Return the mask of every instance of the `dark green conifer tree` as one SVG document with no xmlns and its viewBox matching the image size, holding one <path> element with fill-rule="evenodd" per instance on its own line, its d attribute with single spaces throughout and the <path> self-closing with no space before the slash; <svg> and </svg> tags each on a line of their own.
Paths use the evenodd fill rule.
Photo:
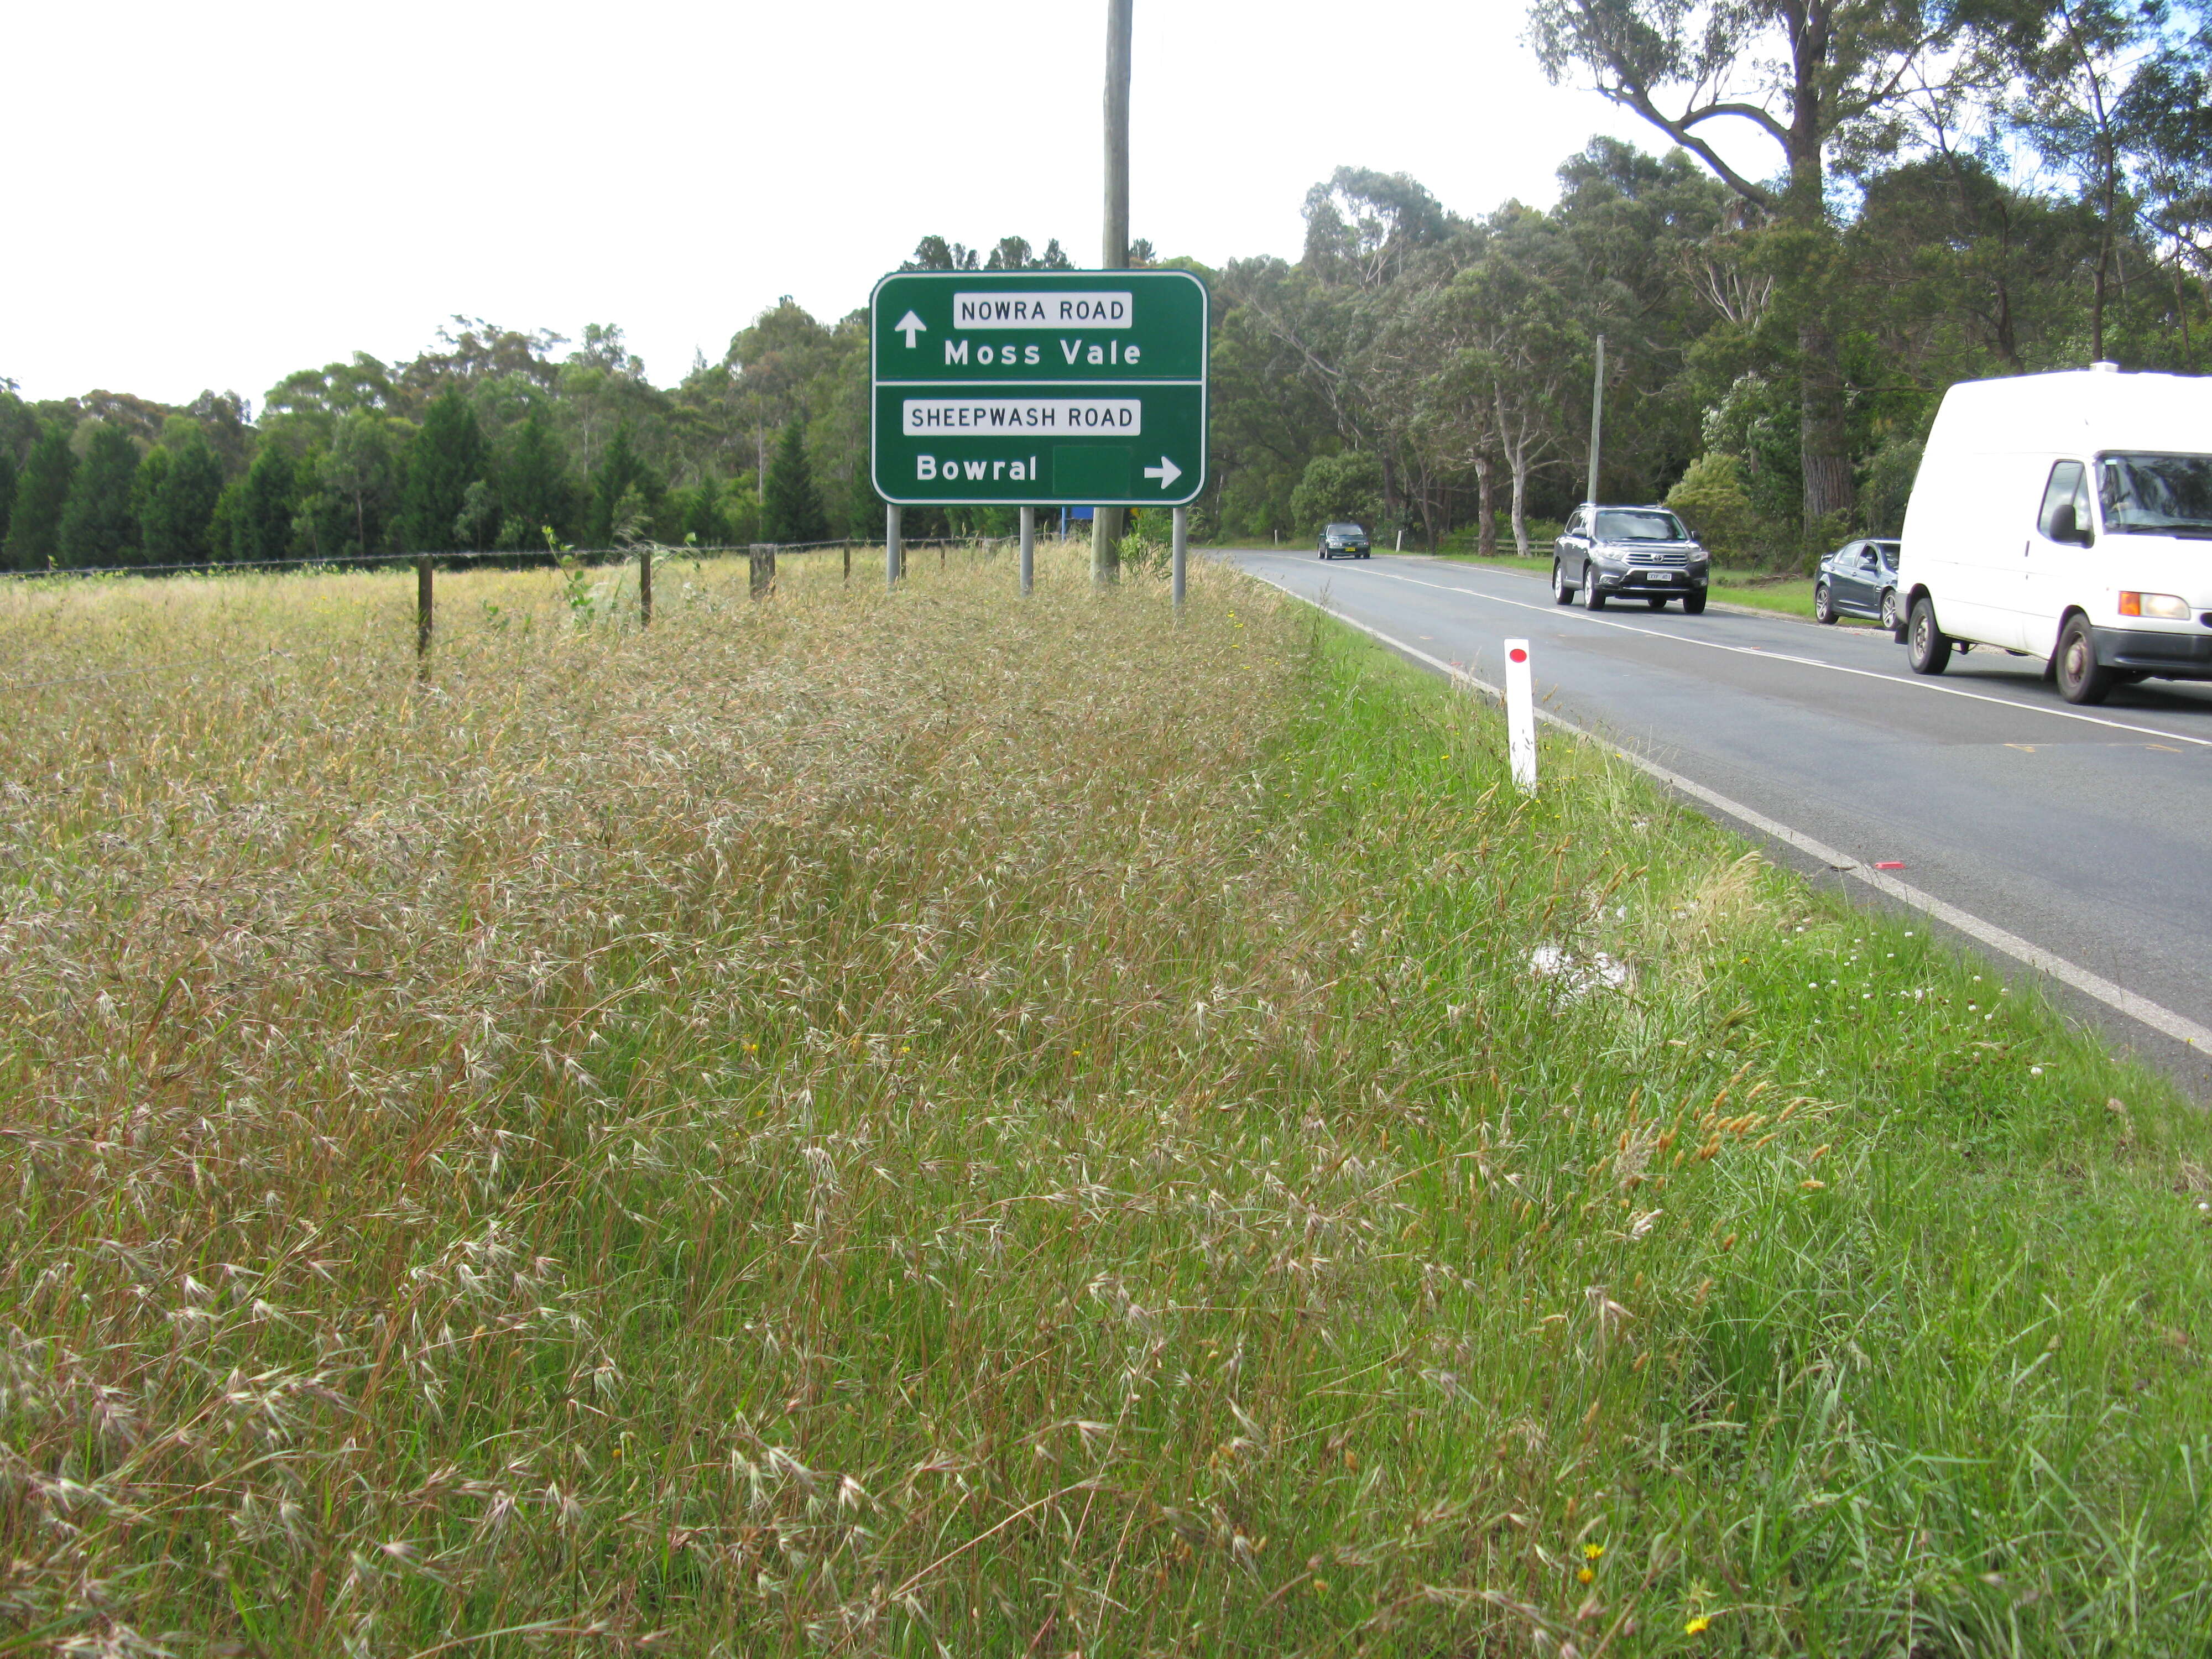
<svg viewBox="0 0 2212 1659">
<path fill-rule="evenodd" d="M 699 548 L 729 545 L 735 534 L 722 501 L 723 489 L 720 480 L 705 477 L 683 495 L 679 532 Z"/>
<path fill-rule="evenodd" d="M 829 531 L 819 495 L 812 479 L 801 422 L 795 419 L 787 424 L 767 473 L 762 514 L 763 539 L 781 544 L 803 544 L 828 540 Z"/>
<path fill-rule="evenodd" d="M 84 455 L 75 470 L 59 529 L 58 559 L 64 566 L 81 568 L 125 565 L 139 562 L 139 528 L 135 505 L 135 489 L 141 458 L 137 444 L 121 429 L 104 422 L 94 425 Z"/>
<path fill-rule="evenodd" d="M 292 521 L 298 507 L 296 469 L 289 452 L 280 442 L 264 441 L 246 473 L 236 520 L 236 557 L 256 562 L 281 560 L 289 556 L 292 536 Z"/>
<path fill-rule="evenodd" d="M 19 570 L 45 569 L 58 559 L 60 526 L 76 463 L 69 426 L 59 421 L 49 421 L 42 427 L 19 477 L 4 550 L 0 555 L 8 568 Z"/>
<path fill-rule="evenodd" d="M 846 536 L 857 539 L 879 539 L 886 531 L 885 504 L 873 487 L 866 453 L 856 458 L 846 491 Z"/>
<path fill-rule="evenodd" d="M 665 489 L 663 482 L 635 448 L 628 422 L 619 424 L 594 475 L 587 538 L 593 548 L 612 547 L 620 536 L 651 533 Z"/>
<path fill-rule="evenodd" d="M 450 387 L 432 403 L 408 449 L 400 515 L 402 543 L 408 550 L 434 551 L 453 549 L 465 538 L 456 526 L 463 513 L 470 484 L 484 480 L 489 469 L 486 446 L 472 410 L 459 387 Z"/>
<path fill-rule="evenodd" d="M 5 545 L 19 474 L 19 469 L 14 455 L 3 444 L 0 442 L 0 548 Z"/>
<path fill-rule="evenodd" d="M 144 562 L 153 567 L 207 562 L 211 556 L 210 526 L 224 485 L 220 463 L 195 423 L 173 420 L 163 442 L 142 468 L 140 528 Z"/>
<path fill-rule="evenodd" d="M 497 481 L 502 512 L 501 544 L 511 549 L 542 549 L 549 528 L 557 538 L 567 539 L 576 534 L 574 491 L 566 452 L 544 408 L 535 408 L 515 433 Z"/>
</svg>

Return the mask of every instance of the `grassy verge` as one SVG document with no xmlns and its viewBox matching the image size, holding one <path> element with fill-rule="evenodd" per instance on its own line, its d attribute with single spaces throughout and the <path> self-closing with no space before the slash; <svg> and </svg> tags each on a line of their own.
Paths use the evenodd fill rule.
<svg viewBox="0 0 2212 1659">
<path fill-rule="evenodd" d="M 771 604 L 746 604 L 741 571 L 665 572 L 654 629 L 577 617 L 544 573 L 449 578 L 432 672 L 415 673 L 404 579 L 291 577 L 0 594 L 11 720 L 0 730 L 0 1644 L 112 1651 L 1243 1654 L 2199 1652 L 2208 1635 L 2207 1127 L 2191 1107 L 1920 932 L 1831 906 L 1589 750 L 1548 747 L 1540 799 L 1511 793 L 1492 714 L 1210 565 L 1179 628 L 1149 581 L 1095 599 L 1074 557 L 1042 550 L 1038 596 L 1015 601 L 1006 562 L 955 558 L 892 599 L 802 563 Z"/>
</svg>

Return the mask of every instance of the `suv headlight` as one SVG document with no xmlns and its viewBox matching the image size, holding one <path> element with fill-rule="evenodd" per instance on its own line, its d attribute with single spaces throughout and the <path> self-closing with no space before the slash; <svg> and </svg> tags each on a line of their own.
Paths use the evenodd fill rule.
<svg viewBox="0 0 2212 1659">
<path fill-rule="evenodd" d="M 2191 610 L 2180 597 L 2169 594 L 2123 591 L 2118 593 L 2118 611 L 2120 615 L 2185 621 L 2191 617 Z"/>
</svg>

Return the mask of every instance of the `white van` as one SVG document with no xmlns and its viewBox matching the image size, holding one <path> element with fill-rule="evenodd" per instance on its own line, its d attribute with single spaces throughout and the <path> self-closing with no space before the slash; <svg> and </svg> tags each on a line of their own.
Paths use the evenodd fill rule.
<svg viewBox="0 0 2212 1659">
<path fill-rule="evenodd" d="M 2069 702 L 2097 703 L 2116 685 L 2148 678 L 2212 679 L 2212 378 L 2122 373 L 2103 362 L 2088 369 L 1957 384 L 1946 393 L 1925 447 L 1904 524 L 1898 584 L 1908 608 L 1903 637 L 1915 672 L 1942 673 L 1954 646 L 1984 645 L 2040 658 Z"/>
</svg>

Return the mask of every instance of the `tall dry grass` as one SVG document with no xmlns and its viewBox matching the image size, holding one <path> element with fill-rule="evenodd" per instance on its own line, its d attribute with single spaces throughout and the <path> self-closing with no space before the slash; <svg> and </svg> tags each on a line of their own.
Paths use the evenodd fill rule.
<svg viewBox="0 0 2212 1659">
<path fill-rule="evenodd" d="M 2130 1263 L 2125 1248 L 2203 1149 L 2155 1100 L 2107 1112 L 2113 1067 L 2037 1013 L 1976 1002 L 1971 968 L 1821 908 L 1597 760 L 1556 750 L 1542 801 L 1510 795 L 1487 711 L 1401 682 L 1227 573 L 1199 571 L 1181 624 L 1150 582 L 1102 598 L 1053 558 L 1027 604 L 1003 559 L 922 565 L 897 597 L 802 562 L 757 606 L 735 570 L 669 567 L 641 633 L 615 576 L 580 596 L 543 573 L 442 578 L 440 643 L 418 676 L 404 582 L 365 575 L 18 589 L 1 596 L 0 1118 L 0 1646 L 109 1653 L 1626 1653 L 1700 1648 L 1983 1651 L 2008 1626 L 2045 1644 L 2190 1630 L 2192 1416 L 2205 1401 L 2188 1265 Z M 2103 1139 L 2063 1177 L 1997 1107 L 2061 1099 Z M 1528 968 L 1540 943 L 1632 964 L 1618 991 Z M 2117 1232 L 2080 1224 L 2082 1183 Z"/>
</svg>

